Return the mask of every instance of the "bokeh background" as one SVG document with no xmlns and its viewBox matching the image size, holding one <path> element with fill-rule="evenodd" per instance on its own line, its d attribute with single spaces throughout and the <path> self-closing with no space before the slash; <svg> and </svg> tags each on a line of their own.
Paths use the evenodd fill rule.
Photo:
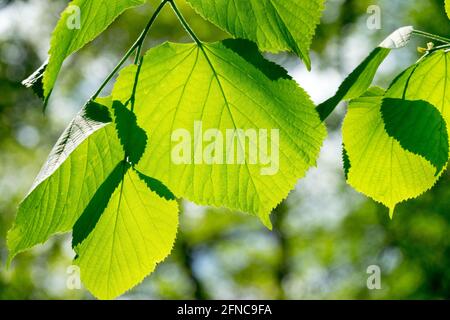
<svg viewBox="0 0 450 320">
<path fill-rule="evenodd" d="M 450 299 L 450 175 L 446 173 L 432 190 L 415 200 L 399 205 L 392 221 L 388 218 L 388 210 L 359 194 L 346 185 L 342 167 L 340 126 L 346 110 L 343 104 L 328 121 L 329 136 L 324 145 L 317 168 L 313 168 L 284 202 L 273 212 L 274 232 L 267 231 L 256 218 L 240 213 L 201 207 L 183 201 L 180 230 L 173 254 L 138 286 L 121 297 L 137 299 L 243 299 Z M 45 244 L 18 256 L 8 270 L 5 266 L 7 252 L 5 238 L 14 218 L 18 204 L 27 191 L 54 143 L 70 120 L 99 85 L 137 36 L 157 4 L 157 0 L 150 0 L 146 6 L 128 12 L 119 18 L 102 36 L 67 61 L 54 91 L 47 113 L 43 115 L 41 101 L 20 85 L 21 81 L 34 71 L 46 58 L 51 32 L 68 0 L 0 0 L 0 299 L 93 299 L 85 289 L 69 290 L 67 285 L 73 253 L 70 247 L 70 235 L 57 236 Z M 285 54 L 267 57 L 285 66 L 317 104 L 333 94 L 341 81 L 377 44 L 398 27 L 412 25 L 419 29 L 445 36 L 450 36 L 450 24 L 444 13 L 444 0 L 328 0 L 326 10 L 314 41 L 312 54 L 313 70 L 308 73 L 296 57 Z M 394 52 L 383 65 L 375 82 L 386 87 L 395 75 L 419 58 L 417 46 L 425 47 L 427 39 L 415 39 L 407 48 Z M 170 10 L 166 6 L 146 43 L 149 47 L 164 41 L 190 41 Z M 219 40 L 228 36 L 195 14 L 183 0 L 177 1 L 200 38 L 206 41 Z M 382 272 L 382 290 L 369 290 L 366 285 L 369 265 L 378 265 Z M 367 27 L 369 5 L 378 5 L 381 11 L 382 29 L 372 30 Z"/>
</svg>

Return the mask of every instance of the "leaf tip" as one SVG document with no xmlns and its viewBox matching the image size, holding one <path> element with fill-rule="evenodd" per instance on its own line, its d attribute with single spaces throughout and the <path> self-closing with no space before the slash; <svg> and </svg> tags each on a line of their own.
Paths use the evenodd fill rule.
<svg viewBox="0 0 450 320">
<path fill-rule="evenodd" d="M 393 219 L 394 213 L 396 205 L 395 207 L 395 205 L 389 208 L 389 216 L 392 221 Z"/>
<path fill-rule="evenodd" d="M 270 214 L 265 214 L 264 216 L 260 216 L 260 219 L 264 226 L 271 231 L 273 230 L 273 226 L 271 221 L 270 218 Z"/>
</svg>

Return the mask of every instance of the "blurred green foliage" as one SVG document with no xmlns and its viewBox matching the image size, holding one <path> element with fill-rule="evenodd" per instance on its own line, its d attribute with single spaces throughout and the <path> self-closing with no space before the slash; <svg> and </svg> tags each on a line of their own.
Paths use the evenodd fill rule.
<svg viewBox="0 0 450 320">
<path fill-rule="evenodd" d="M 330 122 L 330 148 L 324 148 L 323 161 L 274 212 L 274 232 L 267 231 L 255 217 L 223 210 L 200 208 L 184 202 L 177 244 L 171 257 L 158 267 L 156 272 L 124 298 L 203 299 L 208 298 L 323 299 L 450 299 L 450 174 L 443 176 L 435 188 L 418 199 L 399 205 L 394 220 L 390 221 L 385 208 L 356 194 L 346 185 L 341 165 L 331 153 L 339 153 L 339 139 L 334 138 L 342 120 L 342 112 L 337 112 Z M 18 204 L 27 191 L 51 147 L 70 118 L 91 94 L 137 36 L 157 3 L 151 0 L 148 5 L 126 13 L 103 35 L 68 61 L 62 72 L 46 115 L 42 114 L 41 103 L 31 92 L 20 85 L 20 81 L 33 72 L 45 58 L 50 32 L 67 1 L 58 0 L 48 1 L 37 0 L 21 1 L 0 0 L 0 20 L 6 21 L 0 27 L 0 299 L 68 299 L 93 298 L 84 290 L 68 290 L 66 283 L 73 253 L 70 248 L 70 235 L 62 235 L 16 258 L 9 270 L 4 267 L 7 254 L 5 240 Z M 404 1 L 400 0 L 330 0 L 313 46 L 313 72 L 324 79 L 318 86 L 326 86 L 326 72 L 337 72 L 342 78 L 358 63 L 352 53 L 359 50 L 361 59 L 380 41 L 396 28 L 407 24 L 443 36 L 450 36 L 450 25 L 443 10 L 443 0 Z M 148 47 L 164 41 L 190 41 L 170 10 L 166 8 L 155 26 L 147 43 Z M 418 58 L 414 46 L 425 46 L 426 39 L 418 39 L 407 49 L 393 55 L 391 65 L 377 81 L 386 86 L 394 75 Z M 203 20 L 181 0 L 184 13 L 202 40 L 214 41 L 227 37 L 224 33 Z M 383 29 L 370 31 L 366 25 L 368 7 L 373 4 L 380 5 Z M 367 270 L 369 265 L 379 265 L 382 272 L 382 290 L 367 290 Z M 286 54 L 273 58 L 291 71 L 300 67 L 298 61 Z M 23 27 L 21 19 L 31 20 L 33 28 Z M 35 35 L 39 30 L 43 39 Z"/>
</svg>

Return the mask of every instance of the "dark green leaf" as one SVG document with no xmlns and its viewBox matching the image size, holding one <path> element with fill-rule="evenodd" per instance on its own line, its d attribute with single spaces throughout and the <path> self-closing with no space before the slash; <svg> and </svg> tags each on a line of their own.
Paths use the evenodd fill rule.
<svg viewBox="0 0 450 320">
<path fill-rule="evenodd" d="M 431 104 L 423 100 L 411 101 L 400 99 L 384 98 L 381 108 L 381 111 L 387 133 L 392 137 L 399 141 L 402 147 L 409 151 L 422 156 L 436 167 L 436 174 L 439 174 L 447 163 L 449 156 L 449 147 L 446 123 L 440 112 Z"/>
</svg>

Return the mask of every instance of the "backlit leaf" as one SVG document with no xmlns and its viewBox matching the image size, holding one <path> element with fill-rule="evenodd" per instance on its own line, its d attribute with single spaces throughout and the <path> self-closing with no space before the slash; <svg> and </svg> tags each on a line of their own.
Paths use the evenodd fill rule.
<svg viewBox="0 0 450 320">
<path fill-rule="evenodd" d="M 272 209 L 286 197 L 299 178 L 303 177 L 307 169 L 315 164 L 325 134 L 325 130 L 309 97 L 280 67 L 263 59 L 253 44 L 240 40 L 228 40 L 220 43 L 206 44 L 201 48 L 194 44 L 178 44 L 166 43 L 149 51 L 144 59 L 136 92 L 135 110 L 139 126 L 145 129 L 149 138 L 149 144 L 137 167 L 142 172 L 163 182 L 178 197 L 184 197 L 199 204 L 226 207 L 258 215 L 266 225 L 270 226 L 269 215 Z M 261 147 L 262 157 L 252 163 L 249 150 L 245 147 L 245 161 L 227 163 L 225 160 L 231 149 L 225 147 L 227 130 L 250 130 L 267 135 L 260 141 L 266 141 L 268 148 Z M 123 71 L 113 91 L 114 99 L 128 101 L 136 69 L 132 67 Z M 185 141 L 191 146 L 184 163 L 175 163 L 171 153 L 181 142 L 171 136 L 180 130 L 188 136 Z M 204 133 L 215 128 L 222 136 L 222 145 L 216 140 L 200 143 L 195 131 Z M 203 156 L 211 144 L 217 152 L 219 161 L 208 164 Z M 235 147 L 249 146 L 247 139 L 235 139 Z M 241 55 L 236 47 L 246 48 L 247 55 Z M 254 67 L 266 64 L 265 73 Z M 273 131 L 274 141 L 270 140 Z"/>
<path fill-rule="evenodd" d="M 262 50 L 271 52 L 292 51 L 300 57 L 310 70 L 309 49 L 324 7 L 324 0 L 249 0 L 245 1 L 237 0 L 187 0 L 196 10 L 204 17 L 238 38 L 248 39 L 256 42 Z"/>
<path fill-rule="evenodd" d="M 37 177 L 29 193 L 20 205 L 14 225 L 8 234 L 8 245 L 10 252 L 10 260 L 18 253 L 45 241 L 54 233 L 69 232 L 99 187 L 117 164 L 124 157 L 121 145 L 116 137 L 114 126 L 107 122 L 101 122 L 97 119 L 108 119 L 108 111 L 101 105 L 94 103 L 87 105 L 71 123 L 62 135 L 50 154 L 46 163 Z"/>
<path fill-rule="evenodd" d="M 431 188 L 437 182 L 436 168 L 423 157 L 404 149 L 398 141 L 387 134 L 381 111 L 384 90 L 373 88 L 363 96 L 350 102 L 343 126 L 343 138 L 348 159 L 347 167 L 348 173 L 347 181 L 352 187 L 388 207 L 392 216 L 396 205 L 401 202 L 418 196 Z"/>
<path fill-rule="evenodd" d="M 143 4 L 146 0 L 118 0 L 114 1 L 102 0 L 73 0 L 64 11 L 52 35 L 50 48 L 48 65 L 45 71 L 43 79 L 44 97 L 47 98 L 52 90 L 61 67 L 64 61 L 68 56 L 77 51 L 94 39 L 101 33 L 124 11 L 129 8 Z"/>
<path fill-rule="evenodd" d="M 440 50 L 434 52 L 409 68 L 398 77 L 395 80 L 386 93 L 386 97 L 391 98 L 399 98 L 407 100 L 423 100 L 434 106 L 439 110 L 446 121 L 448 129 L 450 125 L 450 54 L 448 50 Z"/>
<path fill-rule="evenodd" d="M 402 147 L 407 150 L 422 156 L 436 167 L 436 174 L 439 174 L 448 162 L 449 154 L 449 143 L 446 123 L 439 111 L 434 106 L 423 100 L 412 101 L 400 99 L 384 98 L 381 108 L 381 111 L 387 133 L 392 137 L 399 141 Z"/>
<path fill-rule="evenodd" d="M 84 285 L 97 297 L 103 299 L 115 298 L 139 283 L 150 273 L 155 269 L 156 265 L 168 256 L 172 249 L 176 236 L 178 225 L 178 210 L 176 200 L 169 201 L 160 197 L 154 192 L 150 190 L 146 184 L 132 168 L 122 162 L 118 168 L 118 177 L 122 176 L 122 180 L 117 185 L 112 195 L 104 194 L 99 195 L 101 199 L 109 199 L 106 208 L 98 216 L 98 209 L 94 205 L 91 211 L 85 211 L 87 222 L 91 216 L 95 221 L 95 227 L 89 224 L 82 224 L 78 230 L 83 231 L 87 229 L 91 230 L 88 236 L 84 235 L 83 240 L 75 242 L 75 249 L 77 256 L 75 263 L 81 268 L 81 278 Z"/>
</svg>

